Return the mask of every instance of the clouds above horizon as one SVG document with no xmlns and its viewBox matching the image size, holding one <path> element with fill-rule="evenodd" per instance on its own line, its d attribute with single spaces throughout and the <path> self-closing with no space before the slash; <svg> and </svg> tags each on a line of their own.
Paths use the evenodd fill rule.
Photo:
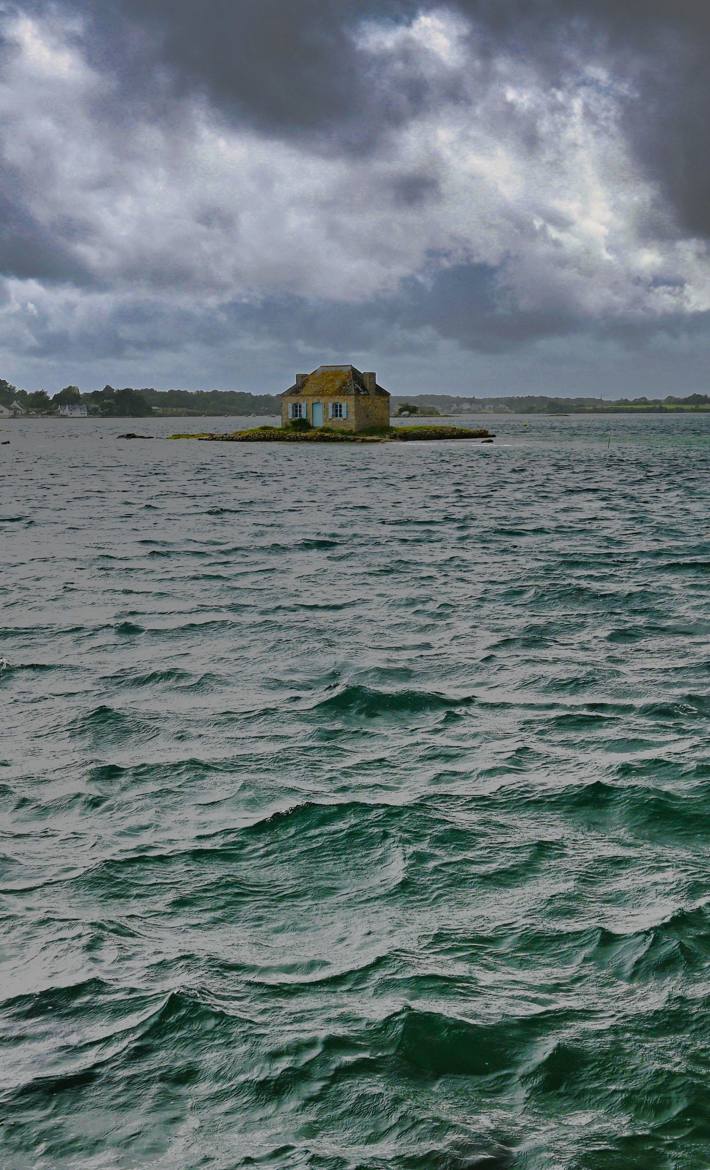
<svg viewBox="0 0 710 1170">
<path fill-rule="evenodd" d="M 710 164 L 702 145 L 708 93 L 701 68 L 710 22 L 702 5 L 633 0 L 624 9 L 580 0 L 430 5 L 264 0 L 195 4 L 127 0 L 103 4 L 0 4 L 0 376 L 53 388 L 70 380 L 274 389 L 296 366 L 341 358 L 391 372 L 392 388 L 525 392 L 521 377 L 537 390 L 588 392 L 590 377 L 611 390 L 700 390 L 710 344 Z"/>
</svg>

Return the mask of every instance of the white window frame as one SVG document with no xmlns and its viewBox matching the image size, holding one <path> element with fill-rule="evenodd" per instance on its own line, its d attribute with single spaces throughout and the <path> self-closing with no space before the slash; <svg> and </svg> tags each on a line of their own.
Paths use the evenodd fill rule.
<svg viewBox="0 0 710 1170">
<path fill-rule="evenodd" d="M 342 420 L 347 419 L 348 415 L 347 403 L 336 401 L 329 404 L 329 418 Z"/>
<path fill-rule="evenodd" d="M 291 420 L 307 418 L 307 408 L 305 403 L 300 402 L 289 403 L 289 419 Z"/>
</svg>

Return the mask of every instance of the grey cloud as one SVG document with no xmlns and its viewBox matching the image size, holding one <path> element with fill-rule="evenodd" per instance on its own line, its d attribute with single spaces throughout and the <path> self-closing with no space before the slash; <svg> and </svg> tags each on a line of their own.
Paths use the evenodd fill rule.
<svg viewBox="0 0 710 1170">
<path fill-rule="evenodd" d="M 40 223 L 25 207 L 21 184 L 13 183 L 10 171 L 5 167 L 3 175 L 4 190 L 0 190 L 0 274 L 24 279 L 29 278 L 47 281 L 76 281 L 80 283 L 91 283 L 91 278 L 72 251 L 65 243 L 61 232 Z"/>
<path fill-rule="evenodd" d="M 451 272 L 446 288 L 410 289 L 407 297 L 350 309 L 291 298 L 275 298 L 258 306 L 235 303 L 223 306 L 218 317 L 200 305 L 180 309 L 151 298 L 110 306 L 78 323 L 68 317 L 49 326 L 41 315 L 33 319 L 32 343 L 10 363 L 3 361 L 4 376 L 28 387 L 43 385 L 54 390 L 72 380 L 87 390 L 105 384 L 237 388 L 259 393 L 275 392 L 289 384 L 295 369 L 316 365 L 322 360 L 351 361 L 377 369 L 384 383 L 395 392 L 514 393 L 680 393 L 706 389 L 706 374 L 710 353 L 710 313 L 689 320 L 669 319 L 659 331 L 637 321 L 602 329 L 591 326 L 562 334 L 551 321 L 519 323 L 504 314 L 497 320 L 489 277 L 485 272 Z M 463 305 L 457 324 L 444 312 L 433 329 L 428 323 L 434 299 L 441 293 L 468 300 L 469 318 Z"/>
<path fill-rule="evenodd" d="M 122 0 L 118 3 L 86 6 L 92 30 L 90 52 L 101 67 L 122 73 L 134 98 L 148 89 L 157 94 L 202 94 L 222 112 L 273 134 L 316 136 L 324 150 L 371 150 L 381 145 L 383 136 L 438 101 L 456 99 L 459 82 L 453 72 L 424 77 L 411 54 L 379 66 L 358 50 L 351 34 L 369 16 L 382 21 L 414 18 L 422 7 L 413 0 L 357 2 L 350 0 L 215 0 L 206 7 L 184 0 Z M 624 104 L 625 125 L 646 172 L 664 189 L 681 230 L 700 235 L 710 235 L 710 153 L 706 148 L 710 100 L 710 76 L 705 65 L 710 36 L 710 7 L 705 0 L 623 0 L 452 0 L 445 6 L 471 19 L 477 52 L 490 60 L 502 47 L 537 67 L 553 86 L 591 60 L 606 64 L 615 76 L 628 81 L 631 91 Z M 402 197 L 406 202 L 413 188 L 402 184 Z M 532 120 L 528 129 L 532 143 L 536 131 Z"/>
<path fill-rule="evenodd" d="M 660 320 L 639 319 L 629 316 L 614 320 L 586 321 L 573 312 L 538 308 L 522 311 L 511 304 L 501 288 L 496 270 L 487 266 L 463 264 L 437 271 L 429 281 L 406 280 L 395 296 L 376 298 L 360 306 L 340 305 L 293 297 L 271 298 L 257 305 L 234 304 L 226 308 L 218 330 L 229 326 L 234 333 L 260 338 L 271 344 L 299 347 L 306 338 L 315 351 L 345 361 L 349 352 L 421 353 L 432 346 L 432 336 L 454 343 L 464 352 L 494 357 L 515 352 L 527 353 L 533 363 L 539 344 L 566 342 L 573 353 L 576 345 L 609 342 L 627 349 L 647 350 L 660 338 L 663 344 L 710 344 L 710 312 L 690 316 L 669 315 Z"/>
<path fill-rule="evenodd" d="M 68 8 L 83 11 L 89 31 L 85 46 L 92 63 L 120 78 L 129 109 L 154 101 L 158 110 L 170 111 L 176 99 L 202 97 L 223 115 L 265 132 L 288 137 L 306 136 L 321 142 L 322 148 L 361 152 L 373 148 L 384 127 L 403 123 L 434 98 L 431 79 L 425 80 L 413 61 L 398 70 L 396 80 L 379 70 L 353 40 L 352 29 L 370 16 L 385 17 L 415 10 L 410 3 L 367 2 L 356 4 L 342 0 L 263 0 L 214 0 L 206 7 L 184 0 L 118 0 L 97 6 L 79 0 Z"/>
<path fill-rule="evenodd" d="M 499 55 L 520 64 L 520 78 L 538 77 L 540 93 L 570 84 L 592 63 L 605 67 L 584 84 L 611 89 L 636 160 L 664 193 L 665 205 L 649 204 L 641 227 L 651 242 L 710 234 L 710 157 L 705 148 L 709 84 L 701 61 L 710 33 L 709 5 L 656 0 L 450 0 L 445 9 L 461 14 L 466 57 L 446 68 L 402 38 L 390 53 L 369 52 L 355 36 L 369 18 L 394 31 L 424 11 L 414 0 L 216 0 L 204 7 L 187 0 L 107 0 L 103 4 L 28 1 L 22 8 L 53 21 L 63 11 L 85 22 L 65 26 L 65 35 L 107 83 L 81 91 L 88 113 L 80 128 L 104 149 L 99 178 L 76 176 L 76 203 L 62 191 L 63 208 L 43 217 L 33 211 L 56 187 L 39 154 L 20 176 L 4 168 L 0 206 L 0 273 L 87 290 L 87 306 L 102 291 L 101 312 L 39 305 L 22 335 L 33 360 L 142 363 L 149 382 L 152 369 L 183 369 L 183 381 L 204 384 L 244 353 L 304 353 L 347 360 L 365 352 L 399 361 L 437 346 L 488 361 L 567 345 L 572 356 L 600 338 L 617 347 L 694 344 L 706 348 L 708 314 L 650 313 L 583 308 L 550 273 L 555 244 L 541 257 L 528 222 L 536 208 L 484 206 L 479 185 L 451 197 L 435 151 L 397 149 L 416 120 L 445 111 L 483 122 L 490 139 L 512 147 L 521 159 L 542 155 L 549 130 L 536 104 L 514 106 L 494 93 Z M 192 120 L 197 109 L 217 134 L 223 126 L 256 131 L 260 143 L 293 146 L 292 159 L 266 160 L 246 180 L 244 157 L 213 180 L 182 147 L 200 135 Z M 347 303 L 299 293 L 299 274 L 328 264 L 342 240 L 363 265 L 353 269 L 364 295 Z M 269 232 L 252 212 L 268 188 L 294 180 L 294 211 L 307 210 L 326 245 L 321 256 L 302 219 L 287 238 L 279 221 Z M 421 254 L 405 252 L 400 285 L 367 287 L 367 266 L 387 250 L 397 230 L 426 239 Z M 505 272 L 522 246 L 530 250 L 529 271 L 536 304 L 517 302 Z M 486 250 L 488 228 L 456 247 L 456 229 L 474 215 L 501 219 L 500 237 Z M 550 238 L 573 230 L 576 213 L 546 204 L 541 212 Z M 667 277 L 652 277 L 649 287 L 682 293 L 685 279 L 670 265 Z M 587 277 L 584 254 L 570 261 L 581 287 L 608 279 L 601 268 Z M 158 150 L 156 169 L 167 174 L 168 194 L 133 181 L 150 174 Z M 437 206 L 452 197 L 445 226 L 425 236 Z M 70 145 L 75 127 L 57 129 L 57 155 Z M 299 187 L 300 169 L 311 166 L 318 173 L 315 185 Z M 344 164 L 343 177 L 325 175 L 330 162 Z M 285 221 L 292 207 L 276 202 L 276 214 Z M 91 181 L 106 189 L 95 201 Z"/>
<path fill-rule="evenodd" d="M 629 92 L 623 104 L 624 125 L 641 164 L 666 195 L 680 231 L 705 237 L 710 235 L 710 153 L 707 149 L 707 127 L 710 116 L 710 75 L 706 66 L 710 39 L 710 7 L 705 0 L 581 0 L 504 0 L 454 0 L 455 5 L 487 30 L 489 51 L 507 46 L 528 59 L 532 58 L 548 77 L 550 84 L 560 84 L 566 74 L 595 59 L 606 66 L 614 77 L 628 83 Z"/>
</svg>

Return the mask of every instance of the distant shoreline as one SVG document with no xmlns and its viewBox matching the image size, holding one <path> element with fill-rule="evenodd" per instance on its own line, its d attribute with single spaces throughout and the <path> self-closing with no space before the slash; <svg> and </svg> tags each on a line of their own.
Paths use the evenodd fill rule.
<svg viewBox="0 0 710 1170">
<path fill-rule="evenodd" d="M 710 414 L 710 405 L 692 406 L 672 405 L 648 406 L 610 405 L 598 408 L 569 407 L 570 409 L 559 407 L 536 410 L 518 410 L 503 406 L 498 410 L 490 407 L 432 413 L 423 411 L 407 416 L 392 415 L 392 422 L 404 420 L 410 424 L 418 419 L 453 419 L 475 416 L 501 416 L 520 418 L 546 418 L 550 419 L 573 416 L 583 416 L 587 417 L 625 415 L 666 415 L 670 416 Z M 89 414 L 85 416 L 64 416 L 53 412 L 41 413 L 30 412 L 0 417 L 0 422 L 30 421 L 38 419 L 53 419 L 59 422 L 77 422 L 140 418 L 145 419 L 194 418 L 279 418 L 278 411 L 234 411 L 209 412 L 157 410 L 148 415 L 106 414 Z"/>
</svg>

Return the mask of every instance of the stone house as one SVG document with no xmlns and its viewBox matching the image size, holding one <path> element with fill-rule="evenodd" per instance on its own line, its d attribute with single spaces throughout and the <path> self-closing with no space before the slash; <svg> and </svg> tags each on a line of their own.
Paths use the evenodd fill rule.
<svg viewBox="0 0 710 1170">
<path fill-rule="evenodd" d="M 388 427 L 390 423 L 390 393 L 377 384 L 375 372 L 362 372 L 351 365 L 322 365 L 310 374 L 297 374 L 295 384 L 281 394 L 281 418 L 283 427 L 297 419 L 305 419 L 314 427 L 324 426 L 339 430 L 360 431 L 370 428 Z"/>
</svg>

